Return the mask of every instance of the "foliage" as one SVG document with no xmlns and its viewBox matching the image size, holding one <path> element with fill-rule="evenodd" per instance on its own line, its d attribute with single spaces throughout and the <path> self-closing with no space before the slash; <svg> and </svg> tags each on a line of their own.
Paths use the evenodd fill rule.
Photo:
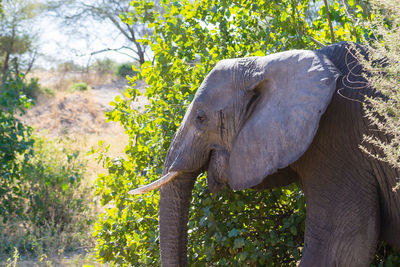
<svg viewBox="0 0 400 267">
<path fill-rule="evenodd" d="M 136 74 L 136 72 L 132 67 L 133 64 L 131 63 L 122 63 L 117 66 L 117 75 L 120 77 L 132 76 Z"/>
<path fill-rule="evenodd" d="M 397 249 L 392 248 L 382 241 L 378 246 L 374 261 L 371 265 L 371 267 L 380 267 L 384 266 L 391 267 L 398 266 L 400 262 L 400 253 Z"/>
<path fill-rule="evenodd" d="M 36 99 L 38 95 L 41 91 L 41 88 L 39 82 L 39 78 L 30 78 L 30 80 L 28 82 L 24 80 L 24 83 L 22 91 L 29 99 Z"/>
<path fill-rule="evenodd" d="M 34 141 L 30 138 L 31 132 L 31 128 L 22 124 L 16 115 L 24 113 L 24 109 L 30 107 L 30 102 L 25 95 L 22 94 L 23 82 L 23 76 L 12 73 L 8 73 L 3 79 L 3 83 L 0 84 L 0 175 L 0 214 L 5 222 L 10 215 L 19 214 L 22 212 L 19 199 L 22 195 L 21 186 L 22 180 L 21 173 L 23 165 L 27 162 L 32 154 L 31 148 Z"/>
<path fill-rule="evenodd" d="M 25 75 L 18 75 L 20 82 L 20 90 L 22 91 L 19 93 L 28 99 L 32 100 L 36 100 L 37 99 L 39 95 L 54 95 L 55 93 L 52 89 L 48 88 L 42 87 L 39 82 L 39 78 L 35 77 L 31 78 L 28 80 Z"/>
<path fill-rule="evenodd" d="M 202 178 L 196 185 L 193 196 L 194 200 L 191 207 L 191 217 L 189 221 L 189 266 L 207 266 L 211 264 L 218 266 L 269 266 L 273 264 L 280 266 L 294 266 L 300 258 L 304 231 L 304 222 L 305 208 L 303 196 L 296 184 L 285 188 L 279 188 L 269 192 L 248 190 L 234 193 L 229 189 L 212 195 L 206 191 L 206 179 Z"/>
<path fill-rule="evenodd" d="M 23 255 L 31 254 L 39 257 L 42 253 L 54 254 L 60 251 L 67 251 L 81 247 L 89 242 L 88 230 L 94 220 L 90 210 L 90 201 L 87 196 L 91 193 L 91 188 L 81 182 L 85 171 L 85 163 L 78 156 L 78 152 L 64 148 L 66 144 L 58 140 L 52 140 L 47 137 L 34 136 L 34 156 L 25 162 L 21 171 L 20 196 L 19 208 L 23 211 L 17 216 L 10 217 L 8 222 L 0 225 L 0 256 L 12 255 L 15 247 Z"/>
<path fill-rule="evenodd" d="M 81 91 L 86 91 L 90 89 L 90 87 L 84 82 L 79 82 L 72 84 L 68 89 L 68 91 L 72 92 Z"/>
<path fill-rule="evenodd" d="M 152 47 L 155 63 L 145 62 L 137 76 L 130 78 L 132 87 L 125 92 L 125 99 L 117 97 L 114 102 L 114 110 L 107 114 L 109 120 L 120 122 L 130 137 L 130 144 L 125 148 L 125 157 L 113 158 L 107 155 L 108 146 L 102 142 L 96 151 L 99 159 L 108 169 L 108 174 L 99 175 L 96 184 L 96 192 L 105 208 L 95 227 L 94 234 L 97 239 L 97 253 L 100 260 L 117 265 L 153 266 L 159 264 L 157 213 L 159 194 L 155 192 L 133 197 L 126 194 L 129 190 L 157 179 L 161 175 L 164 158 L 172 138 L 196 90 L 205 76 L 219 60 L 227 58 L 264 55 L 290 49 L 299 48 L 316 49 L 321 43 L 328 44 L 331 38 L 324 5 L 315 1 L 304 0 L 284 1 L 212 1 L 163 1 L 163 14 L 154 11 L 151 4 L 144 0 L 131 2 L 137 12 L 131 15 L 134 22 L 148 23 L 154 34 L 147 36 L 139 42 Z M 295 266 L 301 255 L 304 216 L 304 198 L 296 185 L 260 193 L 250 190 L 235 192 L 228 190 L 212 195 L 208 192 L 204 177 L 196 182 L 190 211 L 189 230 L 189 266 L 209 266 L 213 264 L 224 266 L 272 266 L 276 265 Z M 336 41 L 347 40 L 359 41 L 365 32 L 361 26 L 346 17 L 346 9 L 359 14 L 360 18 L 366 17 L 359 5 L 345 7 L 335 2 L 328 10 L 335 32 Z M 150 101 L 143 112 L 131 108 L 140 92 L 134 88 L 137 79 L 144 79 L 147 85 L 145 95 Z"/>
<path fill-rule="evenodd" d="M 372 144 L 374 148 L 368 147 L 364 144 L 361 148 L 369 155 L 379 160 L 386 162 L 395 169 L 400 170 L 400 126 L 399 122 L 400 116 L 400 49 L 399 45 L 400 39 L 400 11 L 398 8 L 398 1 L 394 0 L 389 0 L 379 1 L 373 0 L 371 3 L 375 12 L 373 22 L 369 21 L 365 23 L 365 28 L 370 28 L 372 33 L 365 42 L 368 48 L 370 58 L 366 60 L 360 57 L 360 60 L 366 72 L 373 75 L 365 75 L 369 85 L 377 91 L 377 95 L 371 97 L 367 97 L 364 104 L 364 108 L 367 117 L 373 126 L 389 138 L 383 140 L 376 135 L 365 136 L 364 139 L 367 143 Z M 392 249 L 386 244 L 380 244 L 378 256 L 377 254 L 374 264 L 378 267 L 380 262 L 385 264 L 385 266 L 396 266 L 400 261 L 400 252 Z M 400 183 L 399 181 L 393 190 L 400 190 Z"/>
<path fill-rule="evenodd" d="M 377 14 L 372 29 L 375 38 L 368 44 L 371 59 L 362 61 L 365 70 L 373 75 L 366 76 L 369 85 L 376 89 L 383 97 L 369 97 L 366 101 L 365 108 L 367 116 L 373 125 L 380 131 L 391 137 L 387 140 L 382 140 L 375 136 L 366 136 L 365 140 L 379 149 L 383 153 L 378 153 L 369 149 L 364 147 L 365 151 L 372 156 L 384 161 L 388 163 L 395 168 L 400 169 L 400 79 L 400 11 L 397 7 L 399 1 L 389 0 L 383 1 L 372 1 Z"/>
</svg>

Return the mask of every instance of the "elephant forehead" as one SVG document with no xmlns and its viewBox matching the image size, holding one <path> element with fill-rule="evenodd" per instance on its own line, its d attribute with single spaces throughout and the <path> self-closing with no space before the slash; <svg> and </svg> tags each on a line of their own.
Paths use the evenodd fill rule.
<svg viewBox="0 0 400 267">
<path fill-rule="evenodd" d="M 213 70 L 204 80 L 196 93 L 195 102 L 196 103 L 204 105 L 210 105 L 221 108 L 226 106 L 230 102 L 235 91 L 235 87 L 233 81 L 233 75 L 232 71 L 224 70 Z"/>
</svg>

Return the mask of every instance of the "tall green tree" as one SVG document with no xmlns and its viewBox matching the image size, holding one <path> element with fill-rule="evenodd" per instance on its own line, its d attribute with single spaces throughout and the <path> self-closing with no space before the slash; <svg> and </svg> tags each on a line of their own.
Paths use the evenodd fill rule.
<svg viewBox="0 0 400 267">
<path fill-rule="evenodd" d="M 97 255 L 103 261 L 116 265 L 155 266 L 160 264 L 158 242 L 158 191 L 134 197 L 127 194 L 129 190 L 157 179 L 161 175 L 164 158 L 171 140 L 196 90 L 205 76 L 219 60 L 227 58 L 264 55 L 291 49 L 313 49 L 332 42 L 331 27 L 336 41 L 350 40 L 355 41 L 360 40 L 365 32 L 363 28 L 348 17 L 346 11 L 355 13 L 362 19 L 367 16 L 360 5 L 344 6 L 342 2 L 330 1 L 327 6 L 321 1 L 304 0 L 282 1 L 223 1 L 162 1 L 163 15 L 150 8 L 146 0 L 132 1 L 135 12 L 127 22 L 138 21 L 147 23 L 154 33 L 141 40 L 144 45 L 149 45 L 154 53 L 154 63 L 147 62 L 142 65 L 138 76 L 130 80 L 132 87 L 126 91 L 124 99 L 117 97 L 114 102 L 114 110 L 106 114 L 110 120 L 120 122 L 130 137 L 130 143 L 126 148 L 124 157 L 112 158 L 107 155 L 107 145 L 103 142 L 97 151 L 99 160 L 108 168 L 108 174 L 99 175 L 96 182 L 97 194 L 106 208 L 95 226 L 94 233 L 97 239 Z M 189 266 L 276 266 L 295 266 L 301 255 L 305 210 L 303 195 L 296 185 L 265 192 L 256 192 L 249 190 L 234 192 L 228 189 L 216 194 L 210 194 L 207 189 L 205 178 L 201 177 L 196 182 L 190 211 L 189 228 Z M 151 102 L 141 110 L 135 110 L 131 108 L 140 93 L 135 87 L 136 79 L 144 79 L 147 85 L 145 95 Z"/>
</svg>

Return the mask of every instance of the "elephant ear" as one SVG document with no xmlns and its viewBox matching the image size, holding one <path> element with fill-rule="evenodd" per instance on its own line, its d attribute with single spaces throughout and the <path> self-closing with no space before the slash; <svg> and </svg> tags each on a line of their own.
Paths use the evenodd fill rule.
<svg viewBox="0 0 400 267">
<path fill-rule="evenodd" d="M 311 143 L 317 131 L 320 119 L 330 102 L 336 87 L 336 81 L 340 74 L 338 70 L 327 57 L 314 51 L 295 50 L 262 57 L 238 59 L 236 68 L 237 74 L 235 84 L 241 88 L 244 101 L 241 121 L 242 125 L 232 147 L 229 162 L 229 169 L 228 174 L 230 187 L 235 190 L 240 190 L 252 187 L 262 182 L 264 178 L 280 169 L 284 168 L 298 159 L 307 149 Z"/>
</svg>

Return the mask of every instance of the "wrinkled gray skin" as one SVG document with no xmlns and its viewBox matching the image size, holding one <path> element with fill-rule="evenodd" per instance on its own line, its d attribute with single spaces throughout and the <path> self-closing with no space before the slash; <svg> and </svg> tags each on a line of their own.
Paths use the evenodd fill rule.
<svg viewBox="0 0 400 267">
<path fill-rule="evenodd" d="M 371 89 L 351 89 L 364 84 L 346 43 L 340 43 L 317 51 L 291 51 L 263 57 L 226 60 L 220 62 L 203 81 L 171 145 L 165 162 L 164 171 L 185 171 L 182 175 L 162 187 L 159 212 L 161 257 L 163 266 L 188 266 L 186 253 L 188 212 L 193 185 L 198 174 L 206 169 L 208 174 L 208 185 L 211 192 L 217 191 L 227 184 L 234 190 L 250 188 L 269 188 L 286 185 L 299 180 L 305 195 L 307 208 L 305 239 L 305 245 L 300 266 L 368 266 L 374 256 L 378 240 L 383 240 L 400 249 L 400 193 L 391 191 L 399 174 L 385 164 L 372 159 L 361 152 L 358 147 L 364 134 L 375 134 L 364 117 L 360 101 L 364 94 L 371 94 Z"/>
</svg>

